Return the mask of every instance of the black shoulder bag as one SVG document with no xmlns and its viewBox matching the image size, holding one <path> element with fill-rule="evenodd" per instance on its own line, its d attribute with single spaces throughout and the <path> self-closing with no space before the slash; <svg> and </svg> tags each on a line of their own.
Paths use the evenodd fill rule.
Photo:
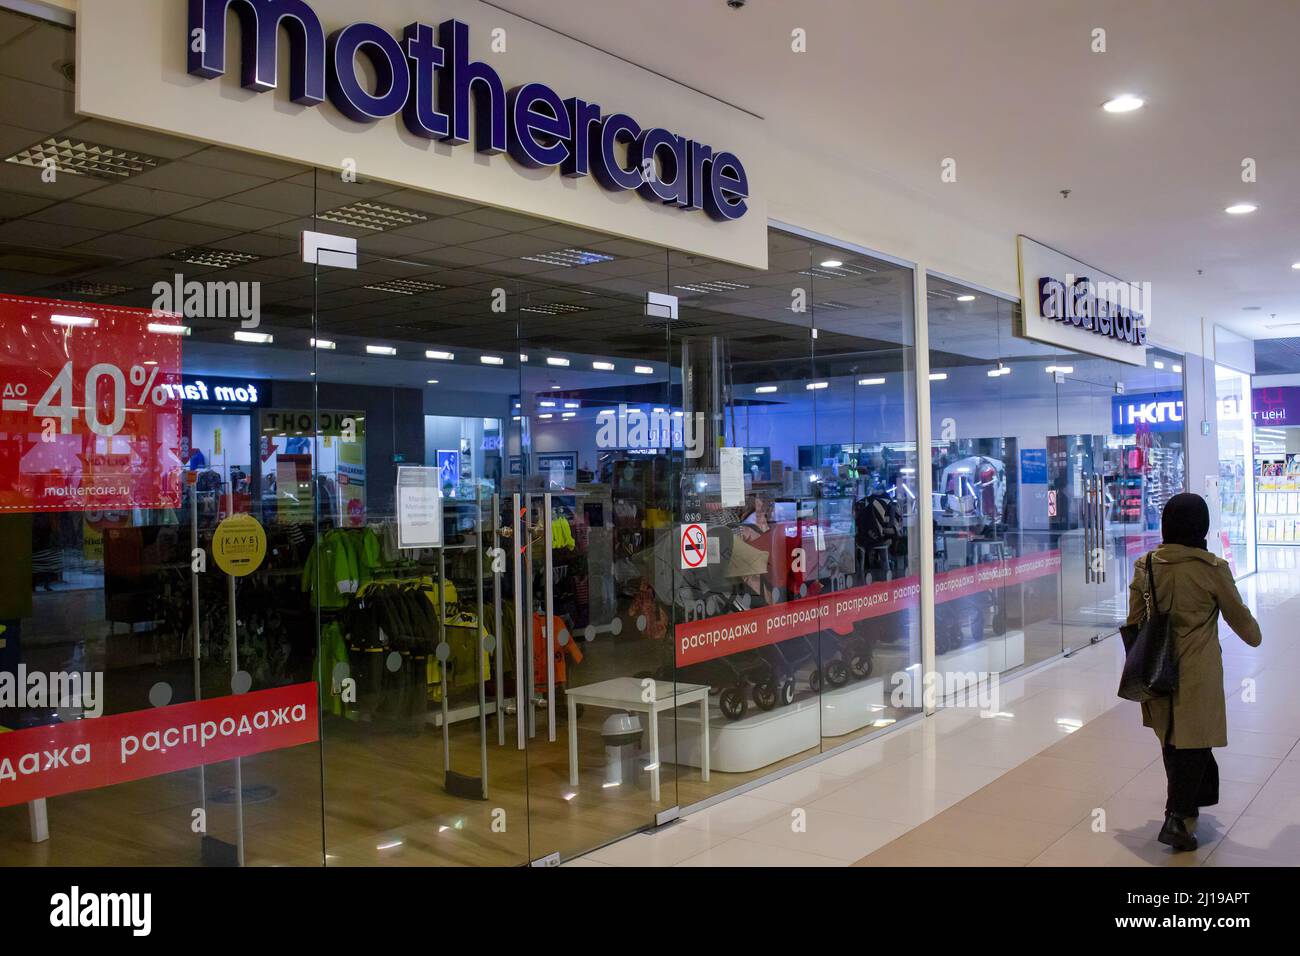
<svg viewBox="0 0 1300 956">
<path fill-rule="evenodd" d="M 1118 697 L 1139 702 L 1143 702 L 1171 695 L 1177 690 L 1179 677 L 1175 652 L 1171 613 L 1160 610 L 1150 552 L 1146 564 L 1148 582 L 1145 619 L 1137 626 L 1123 626 L 1120 631 L 1125 647 L 1126 657 L 1118 693 Z"/>
</svg>

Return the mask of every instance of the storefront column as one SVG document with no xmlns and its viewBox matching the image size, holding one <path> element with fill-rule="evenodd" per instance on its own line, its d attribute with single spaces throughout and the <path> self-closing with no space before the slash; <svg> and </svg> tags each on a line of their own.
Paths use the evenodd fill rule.
<svg viewBox="0 0 1300 956">
<path fill-rule="evenodd" d="M 933 501 L 933 478 L 931 464 L 931 423 L 929 343 L 928 338 L 928 289 L 926 265 L 919 262 L 914 266 L 914 350 L 916 374 L 917 494 L 919 501 L 918 520 L 920 569 L 919 617 L 922 643 L 922 670 L 919 687 L 925 688 L 925 676 L 934 671 L 936 662 L 934 585 L 935 581 Z M 926 699 L 923 712 L 928 716 L 935 712 L 934 702 Z"/>
</svg>

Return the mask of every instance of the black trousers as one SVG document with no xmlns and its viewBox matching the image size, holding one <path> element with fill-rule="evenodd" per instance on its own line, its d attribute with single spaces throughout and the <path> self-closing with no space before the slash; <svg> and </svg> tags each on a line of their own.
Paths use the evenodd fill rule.
<svg viewBox="0 0 1300 956">
<path fill-rule="evenodd" d="M 1199 808 L 1216 804 L 1219 799 L 1219 770 L 1211 749 L 1180 749 L 1166 745 L 1163 749 L 1163 760 L 1168 782 L 1166 812 L 1183 817 L 1197 816 Z"/>
</svg>

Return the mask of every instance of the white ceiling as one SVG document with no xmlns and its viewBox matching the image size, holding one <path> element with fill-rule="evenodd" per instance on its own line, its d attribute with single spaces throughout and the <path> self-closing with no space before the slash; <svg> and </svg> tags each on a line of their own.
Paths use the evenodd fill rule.
<svg viewBox="0 0 1300 956">
<path fill-rule="evenodd" d="M 1193 321 L 1203 317 L 1257 337 L 1295 335 L 1300 326 L 1300 259 L 1300 131 L 1295 44 L 1300 32 L 1298 0 L 986 0 L 751 0 L 738 12 L 721 0 L 665 0 L 595 4 L 587 0 L 493 0 L 492 5 L 520 14 L 763 116 L 773 130 L 806 143 L 810 151 L 861 157 L 862 164 L 966 218 L 976 218 L 1008 238 L 1024 233 L 1125 279 L 1153 282 L 1155 312 Z M 1147 107 L 1130 115 L 1105 114 L 1099 103 L 1126 90 L 1146 97 Z M 941 184 L 938 167 L 945 156 L 957 159 L 958 183 Z M 790 53 L 790 33 L 796 26 L 807 31 L 808 54 Z M 1222 211 L 1237 200 L 1257 203 L 1259 211 L 1243 218 Z M 1258 182 L 1243 184 L 1240 165 L 1246 156 L 1257 160 Z M 1106 30 L 1107 52 L 1090 52 L 1092 29 Z"/>
</svg>

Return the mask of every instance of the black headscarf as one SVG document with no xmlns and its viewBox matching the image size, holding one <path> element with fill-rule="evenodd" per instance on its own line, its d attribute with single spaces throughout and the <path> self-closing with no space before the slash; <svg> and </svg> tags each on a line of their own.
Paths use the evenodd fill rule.
<svg viewBox="0 0 1300 956">
<path fill-rule="evenodd" d="M 1207 536 L 1209 531 L 1210 521 L 1209 509 L 1205 500 L 1199 495 L 1190 493 L 1181 493 L 1171 498 L 1163 509 L 1161 526 L 1163 543 L 1183 545 L 1192 548 L 1208 550 Z"/>
</svg>

